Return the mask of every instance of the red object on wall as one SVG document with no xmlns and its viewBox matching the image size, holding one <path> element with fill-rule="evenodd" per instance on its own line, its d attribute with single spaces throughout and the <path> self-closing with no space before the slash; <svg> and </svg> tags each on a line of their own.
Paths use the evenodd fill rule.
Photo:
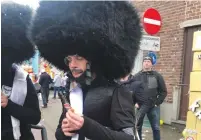
<svg viewBox="0 0 201 140">
<path fill-rule="evenodd" d="M 162 24 L 161 17 L 159 13 L 156 9 L 152 8 L 150 8 L 146 10 L 143 16 L 143 26 L 145 30 L 148 34 L 153 35 L 157 33 L 158 33 L 158 32 L 160 29 Z"/>
</svg>

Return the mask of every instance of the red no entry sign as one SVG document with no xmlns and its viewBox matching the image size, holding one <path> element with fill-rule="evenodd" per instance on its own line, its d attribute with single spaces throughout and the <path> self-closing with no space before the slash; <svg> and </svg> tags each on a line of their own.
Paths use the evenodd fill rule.
<svg viewBox="0 0 201 140">
<path fill-rule="evenodd" d="M 159 13 L 156 9 L 151 8 L 147 10 L 146 10 L 143 16 L 143 26 L 146 32 L 151 35 L 155 34 L 160 30 L 162 22 L 161 21 L 161 17 Z"/>
</svg>

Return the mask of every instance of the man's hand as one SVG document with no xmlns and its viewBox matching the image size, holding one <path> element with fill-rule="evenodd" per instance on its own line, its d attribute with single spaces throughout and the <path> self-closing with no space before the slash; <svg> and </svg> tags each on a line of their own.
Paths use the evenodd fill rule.
<svg viewBox="0 0 201 140">
<path fill-rule="evenodd" d="M 62 127 L 61 125 L 62 129 L 62 130 L 64 134 L 64 135 L 68 136 L 72 136 L 71 137 L 76 134 L 72 133 L 71 134 L 68 130 L 68 125 L 69 127 L 67 118 L 64 118 L 62 122 Z"/>
<path fill-rule="evenodd" d="M 5 108 L 7 106 L 8 102 L 8 97 L 6 96 L 2 93 L 1 94 L 1 107 Z"/>
<path fill-rule="evenodd" d="M 66 114 L 66 118 L 63 120 L 62 125 L 62 129 L 63 131 L 66 136 L 73 136 L 74 134 L 75 133 L 71 133 L 69 132 L 75 131 L 81 129 L 82 125 L 83 127 L 84 122 L 84 118 L 82 116 L 75 113 L 73 113 L 75 112 L 71 109 L 70 108 Z"/>
</svg>

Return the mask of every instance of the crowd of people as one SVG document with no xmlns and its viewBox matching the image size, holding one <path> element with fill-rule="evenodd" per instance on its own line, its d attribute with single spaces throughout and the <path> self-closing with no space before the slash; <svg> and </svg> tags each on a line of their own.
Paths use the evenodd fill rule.
<svg viewBox="0 0 201 140">
<path fill-rule="evenodd" d="M 17 64 L 32 57 L 34 54 L 35 45 L 40 52 L 42 57 L 58 68 L 66 72 L 63 76 L 58 72 L 53 79 L 43 69 L 38 82 L 41 87 L 41 91 L 43 104 L 43 108 L 48 108 L 49 90 L 49 84 L 54 83 L 54 94 L 53 98 L 56 99 L 58 92 L 63 93 L 66 101 L 62 107 L 62 111 L 55 134 L 56 140 L 142 140 L 142 128 L 144 116 L 147 115 L 153 131 L 153 140 L 160 140 L 160 104 L 162 104 L 167 94 L 167 91 L 163 77 L 158 72 L 153 70 L 153 62 L 150 56 L 143 57 L 143 69 L 135 75 L 131 75 L 134 61 L 138 51 L 142 34 L 142 30 L 138 13 L 131 3 L 123 1 L 41 1 L 38 9 L 34 12 L 30 7 L 10 2 L 1 2 L 2 28 L 2 70 L 1 95 L 2 123 L 1 136 L 2 140 L 34 140 L 30 125 L 39 123 L 41 115 L 37 94 L 31 81 L 28 74 L 21 69 Z M 136 112 L 133 111 L 136 107 Z"/>
</svg>

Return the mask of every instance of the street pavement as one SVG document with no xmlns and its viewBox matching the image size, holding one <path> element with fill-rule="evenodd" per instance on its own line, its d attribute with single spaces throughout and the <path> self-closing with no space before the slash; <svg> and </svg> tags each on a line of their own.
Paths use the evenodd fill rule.
<svg viewBox="0 0 201 140">
<path fill-rule="evenodd" d="M 57 97 L 56 99 L 52 99 L 53 95 L 53 93 L 51 90 L 50 94 L 48 106 L 47 108 L 41 108 L 42 116 L 42 118 L 40 124 L 44 125 L 46 127 L 48 138 L 48 140 L 56 140 L 55 135 L 55 131 L 57 127 L 61 113 L 62 112 L 60 99 Z M 183 140 L 182 138 L 181 131 L 175 127 L 167 125 L 161 125 L 161 140 Z M 152 131 L 149 125 L 148 126 L 145 119 L 145 124 L 143 128 L 143 140 L 153 140 L 152 135 Z M 33 129 L 32 131 L 34 135 L 36 140 L 42 140 L 41 137 L 40 130 L 37 130 Z M 39 100 L 40 101 L 40 105 L 42 105 L 41 102 L 43 101 Z"/>
</svg>

